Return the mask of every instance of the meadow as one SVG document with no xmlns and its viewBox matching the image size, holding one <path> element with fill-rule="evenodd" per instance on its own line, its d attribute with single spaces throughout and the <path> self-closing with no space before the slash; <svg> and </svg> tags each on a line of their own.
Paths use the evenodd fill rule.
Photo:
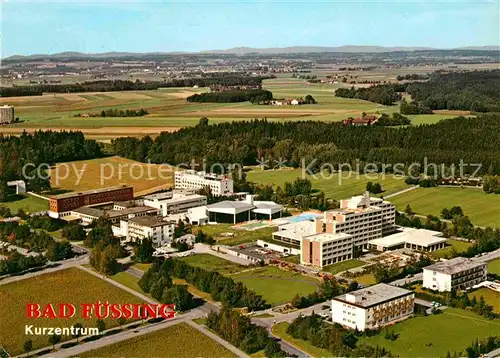
<svg viewBox="0 0 500 358">
<path fill-rule="evenodd" d="M 11 213 L 15 215 L 19 209 L 23 210 L 27 213 L 49 210 L 49 201 L 41 198 L 30 195 L 12 195 L 8 196 L 6 201 L 0 203 L 0 206 L 8 207 L 11 211 Z"/>
<path fill-rule="evenodd" d="M 439 187 L 435 188 L 419 188 L 394 197 L 389 200 L 397 206 L 398 210 L 404 210 L 408 203 L 417 214 L 426 215 L 431 214 L 439 217 L 442 209 L 458 205 L 463 209 L 464 214 L 468 216 L 474 225 L 481 226 L 488 226 L 500 228 L 500 195 L 490 194 L 483 193 L 482 189 L 470 188 L 458 188 Z"/>
<path fill-rule="evenodd" d="M 494 273 L 492 274 L 500 275 L 500 259 L 496 259 L 489 262 L 488 263 L 487 269 L 489 273 Z"/>
<path fill-rule="evenodd" d="M 481 296 L 484 298 L 485 302 L 493 307 L 493 311 L 498 314 L 500 314 L 500 292 L 495 291 L 491 289 L 484 287 L 472 292 L 468 295 L 470 299 L 471 298 L 475 296 L 476 300 L 479 300 Z"/>
<path fill-rule="evenodd" d="M 140 299 L 123 290 L 77 268 L 70 268 L 25 279 L 15 282 L 0 285 L 0 312 L 4 312 L 0 321 L 0 343 L 12 356 L 22 353 L 24 340 L 31 339 L 33 343 L 33 349 L 49 346 L 48 336 L 24 336 L 25 325 L 32 324 L 37 327 L 68 327 L 77 323 L 81 323 L 86 327 L 95 327 L 96 319 L 85 320 L 81 318 L 79 309 L 83 303 L 94 303 L 98 301 L 113 303 L 141 303 Z M 36 302 L 43 306 L 49 303 L 73 303 L 77 309 L 75 317 L 68 319 L 50 319 L 42 318 L 35 320 L 26 317 L 26 305 L 30 302 Z M 109 319 L 105 320 L 107 328 L 118 326 L 116 320 Z M 62 341 L 72 338 L 63 336 Z"/>
<path fill-rule="evenodd" d="M 193 357 L 235 357 L 234 353 L 226 349 L 220 344 L 193 327 L 183 322 L 182 322 L 166 328 L 116 343 L 94 350 L 89 351 L 79 355 L 79 357 L 105 357 L 109 358 L 114 357 L 170 357 L 174 358 Z"/>
<path fill-rule="evenodd" d="M 245 267 L 224 259 L 219 257 L 208 254 L 198 254 L 179 258 L 179 260 L 183 261 L 191 266 L 200 268 L 205 270 L 212 271 L 216 271 L 224 275 L 236 273 L 245 269 Z"/>
<path fill-rule="evenodd" d="M 130 185 L 134 187 L 134 195 L 138 196 L 173 187 L 173 175 L 175 168 L 165 165 L 152 164 L 142 163 L 120 157 L 114 156 L 111 157 L 57 164 L 55 167 L 50 170 L 51 178 L 51 185 L 55 190 L 64 191 L 82 191 L 122 185 Z"/>
<path fill-rule="evenodd" d="M 473 244 L 465 241 L 452 239 L 448 239 L 446 243 L 446 247 L 442 249 L 438 250 L 432 252 L 431 255 L 432 256 L 439 258 L 452 258 L 452 250 L 455 250 L 457 252 L 461 252 L 466 251 L 469 247 L 473 246 L 471 245 Z"/>
<path fill-rule="evenodd" d="M 46 94 L 42 96 L 14 97 L 0 99 L 0 105 L 7 104 L 14 105 L 21 123 L 0 127 L 0 133 L 21 134 L 23 130 L 32 131 L 45 128 L 64 129 L 78 129 L 83 131 L 87 137 L 104 140 L 121 136 L 140 136 L 149 135 L 154 136 L 164 130 L 175 130 L 181 127 L 196 125 L 200 117 L 208 117 L 211 123 L 245 120 L 264 117 L 271 121 L 300 120 L 340 121 L 350 116 L 355 117 L 359 116 L 364 112 L 392 113 L 398 110 L 398 106 L 386 106 L 362 100 L 341 98 L 333 96 L 336 88 L 350 85 L 338 84 L 311 84 L 304 80 L 287 77 L 275 78 L 263 81 L 263 87 L 273 92 L 275 98 L 285 98 L 304 97 L 310 93 L 319 103 L 314 105 L 290 106 L 265 106 L 253 105 L 248 102 L 240 103 L 189 103 L 185 100 L 189 95 L 209 90 L 205 88 L 165 88 L 157 90 L 91 93 Z M 78 114 L 98 113 L 105 109 L 138 109 L 143 108 L 149 112 L 147 116 L 128 118 L 104 117 L 74 117 Z M 426 123 L 434 123 L 450 115 L 439 115 L 422 116 L 418 115 L 413 118 L 415 124 Z"/>
<path fill-rule="evenodd" d="M 314 176 L 308 175 L 304 176 L 311 181 L 313 189 L 324 191 L 326 196 L 337 200 L 349 198 L 354 195 L 359 195 L 364 193 L 366 189 L 366 184 L 371 181 L 380 183 L 384 191 L 381 195 L 385 196 L 408 188 L 408 185 L 404 183 L 404 178 L 391 175 L 383 175 L 374 173 L 364 175 L 351 172 L 328 174 L 325 172 L 323 176 L 320 172 Z M 302 169 L 292 169 L 290 170 L 278 170 L 252 171 L 247 173 L 247 180 L 259 184 L 272 185 L 276 188 L 278 186 L 284 187 L 285 182 L 292 182 L 297 178 L 302 178 Z"/>
<path fill-rule="evenodd" d="M 391 326 L 390 330 L 394 332 L 399 337 L 394 341 L 390 341 L 384 338 L 383 333 L 370 337 L 362 337 L 359 342 L 374 346 L 378 345 L 386 348 L 393 354 L 400 357 L 445 357 L 448 352 L 455 352 L 460 353 L 476 339 L 480 340 L 491 335 L 500 330 L 500 320 L 490 320 L 471 312 L 464 310 L 452 308 L 446 308 L 442 314 L 423 316 L 418 316 L 406 320 Z"/>
<path fill-rule="evenodd" d="M 315 291 L 320 281 L 297 273 L 282 270 L 275 267 L 269 266 L 230 275 L 233 280 L 242 282 L 247 287 L 263 297 L 267 302 L 274 306 L 290 302 L 297 293 L 300 296 L 307 295 Z"/>
<path fill-rule="evenodd" d="M 322 271 L 328 272 L 333 274 L 337 274 L 340 272 L 349 270 L 362 266 L 366 264 L 366 262 L 360 260 L 352 259 L 354 260 L 349 260 L 341 262 L 326 266 L 322 268 Z"/>
<path fill-rule="evenodd" d="M 215 225 L 207 225 L 198 228 L 194 228 L 194 231 L 202 231 L 211 236 L 216 240 L 218 244 L 233 246 L 251 242 L 260 239 L 268 239 L 272 237 L 272 233 L 276 229 L 272 227 L 266 227 L 252 231 L 232 229 L 233 224 L 217 224 Z"/>
</svg>

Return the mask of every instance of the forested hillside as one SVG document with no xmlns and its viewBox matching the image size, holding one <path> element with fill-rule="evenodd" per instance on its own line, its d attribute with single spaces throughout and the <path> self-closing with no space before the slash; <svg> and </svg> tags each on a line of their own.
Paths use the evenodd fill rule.
<svg viewBox="0 0 500 358">
<path fill-rule="evenodd" d="M 256 164 L 258 158 L 266 158 L 272 164 L 273 160 L 286 159 L 288 165 L 299 166 L 303 157 L 307 163 L 317 159 L 313 168 L 318 169 L 322 163 L 330 163 L 336 166 L 343 163 L 349 163 L 355 168 L 357 158 L 362 163 L 390 164 L 401 163 L 406 167 L 413 162 L 424 163 L 425 158 L 430 163 L 450 165 L 459 164 L 461 159 L 465 163 L 482 163 L 481 174 L 488 171 L 500 173 L 500 114 L 490 114 L 471 119 L 461 117 L 442 121 L 437 124 L 396 128 L 377 126 L 362 127 L 345 126 L 340 123 L 309 122 L 269 122 L 265 120 L 258 120 L 210 125 L 205 124 L 183 129 L 173 133 L 161 133 L 156 139 L 119 138 L 112 141 L 116 154 L 140 161 L 150 160 L 155 163 L 167 163 L 174 164 L 206 161 L 208 165 L 215 163 L 241 163 L 247 165 Z M 474 171 L 474 167 L 465 167 L 465 173 Z"/>
<path fill-rule="evenodd" d="M 490 71 L 480 71 L 443 73 L 437 72 L 431 75 L 429 81 L 400 84 L 394 84 L 373 86 L 368 88 L 350 89 L 341 88 L 336 90 L 336 96 L 348 98 L 357 98 L 388 105 L 400 99 L 399 92 L 407 92 L 411 95 L 412 101 L 409 108 L 401 109 L 402 114 L 428 113 L 432 110 L 446 109 L 451 110 L 468 110 L 476 112 L 500 112 L 500 69 Z"/>
<path fill-rule="evenodd" d="M 61 162 L 88 159 L 99 157 L 103 155 L 100 147 L 96 141 L 85 139 L 83 133 L 79 132 L 64 132 L 40 131 L 33 134 L 23 133 L 20 137 L 12 136 L 5 137 L 0 133 L 0 201 L 4 199 L 6 182 L 11 180 L 22 179 L 23 175 L 23 167 L 28 164 L 25 171 L 28 176 L 34 178 L 28 181 L 28 189 L 35 191 L 46 189 L 48 184 L 48 180 L 42 180 L 37 176 L 35 172 L 38 166 L 43 163 L 51 164 Z"/>
</svg>

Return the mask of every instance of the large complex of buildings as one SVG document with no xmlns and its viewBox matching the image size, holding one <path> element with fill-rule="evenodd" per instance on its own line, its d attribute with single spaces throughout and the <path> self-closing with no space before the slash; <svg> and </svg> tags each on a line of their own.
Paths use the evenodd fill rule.
<svg viewBox="0 0 500 358">
<path fill-rule="evenodd" d="M 73 210 L 86 206 L 90 206 L 99 204 L 110 203 L 117 201 L 125 201 L 132 200 L 134 196 L 133 191 L 133 187 L 129 186 L 116 186 L 118 187 L 113 187 L 74 193 L 67 193 L 54 196 L 50 198 L 49 207 L 49 215 L 54 218 L 58 218 L 70 215 Z"/>
<path fill-rule="evenodd" d="M 174 181 L 175 179 L 175 188 L 183 190 L 198 190 L 207 187 L 209 187 L 213 195 L 218 196 L 229 195 L 233 195 L 233 180 L 226 176 L 203 172 L 197 172 L 193 170 L 187 170 L 185 171 L 179 171 L 175 172 Z"/>
<path fill-rule="evenodd" d="M 368 243 L 372 240 L 395 232 L 395 216 L 396 210 L 393 204 L 378 198 L 370 198 L 367 192 L 365 195 L 357 196 L 341 201 L 340 209 L 324 212 L 323 218 L 316 219 L 314 222 L 310 221 L 285 225 L 272 235 L 275 240 L 293 244 L 300 244 L 301 254 L 301 263 L 320 267 L 353 258 L 354 250 L 368 249 Z"/>
<path fill-rule="evenodd" d="M 487 272 L 486 263 L 475 261 L 467 258 L 457 257 L 449 260 L 436 263 L 432 265 L 428 266 L 423 269 L 423 287 L 440 292 L 447 291 L 462 290 L 467 289 L 486 280 Z"/>
<path fill-rule="evenodd" d="M 13 123 L 15 120 L 15 115 L 14 106 L 4 105 L 0 107 L 0 124 L 6 124 Z"/>
<path fill-rule="evenodd" d="M 332 322 L 340 324 L 344 326 L 362 331 L 369 329 L 376 329 L 410 317 L 414 309 L 414 292 L 387 284 L 379 284 L 341 295 L 333 298 L 331 302 Z"/>
<path fill-rule="evenodd" d="M 167 192 L 149 195 L 143 197 L 143 201 L 144 205 L 157 208 L 163 216 L 187 212 L 191 208 L 207 205 L 207 197 L 203 195 L 200 195 L 189 192 L 176 192 L 170 191 Z"/>
</svg>

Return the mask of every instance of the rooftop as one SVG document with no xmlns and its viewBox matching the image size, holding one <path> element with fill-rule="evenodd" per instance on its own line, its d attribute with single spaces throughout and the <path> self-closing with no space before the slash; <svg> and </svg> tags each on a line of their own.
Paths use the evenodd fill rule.
<svg viewBox="0 0 500 358">
<path fill-rule="evenodd" d="M 359 307 L 366 308 L 399 298 L 413 293 L 414 292 L 398 287 L 383 283 L 375 285 L 332 298 L 335 300 L 352 304 Z"/>
<path fill-rule="evenodd" d="M 207 206 L 207 210 L 209 211 L 226 210 L 232 210 L 230 209 L 244 211 L 253 209 L 254 207 L 255 206 L 244 201 L 220 201 L 222 202 L 215 203 Z"/>
<path fill-rule="evenodd" d="M 155 227 L 169 225 L 174 224 L 174 222 L 170 221 L 165 221 L 160 217 L 151 217 L 145 216 L 147 217 L 135 217 L 128 219 L 129 223 L 134 223 L 141 226 L 151 227 Z"/>
<path fill-rule="evenodd" d="M 121 186 L 117 186 L 104 188 L 79 192 L 72 192 L 51 196 L 50 198 L 56 199 L 69 198 L 82 195 L 87 195 L 101 193 L 113 191 L 126 188 L 133 188 L 130 186 L 123 185 Z"/>
<path fill-rule="evenodd" d="M 316 234 L 309 236 L 304 237 L 305 239 L 309 239 L 310 241 L 323 242 L 321 243 L 327 242 L 345 239 L 350 238 L 352 235 L 345 233 L 335 233 L 337 234 L 329 233 L 318 233 L 320 234 Z"/>
<path fill-rule="evenodd" d="M 425 247 L 432 245 L 439 244 L 447 241 L 447 238 L 443 237 L 441 232 L 424 229 L 407 228 L 403 228 L 402 231 L 397 233 L 380 238 L 372 240 L 368 243 L 374 245 L 386 247 L 390 247 L 399 245 L 407 243 L 424 246 Z"/>
<path fill-rule="evenodd" d="M 459 273 L 463 271 L 475 268 L 481 266 L 485 265 L 485 263 L 471 260 L 467 258 L 461 257 L 457 257 L 446 261 L 439 262 L 429 266 L 425 267 L 424 269 L 452 275 L 453 274 Z"/>
</svg>

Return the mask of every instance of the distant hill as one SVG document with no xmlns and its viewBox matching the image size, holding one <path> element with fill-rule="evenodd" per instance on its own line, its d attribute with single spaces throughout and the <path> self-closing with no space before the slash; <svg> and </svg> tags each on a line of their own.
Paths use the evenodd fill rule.
<svg viewBox="0 0 500 358">
<path fill-rule="evenodd" d="M 403 46 L 395 47 L 369 46 L 359 46 L 348 45 L 344 46 L 332 47 L 310 46 L 298 46 L 286 47 L 264 48 L 238 47 L 222 50 L 214 50 L 195 52 L 157 52 L 145 53 L 123 52 L 90 53 L 74 52 L 69 51 L 53 54 L 14 55 L 3 59 L 6 60 L 26 60 L 49 59 L 82 58 L 114 58 L 135 56 L 134 57 L 161 55 L 200 54 L 228 54 L 243 55 L 255 53 L 258 54 L 282 54 L 305 53 L 326 53 L 330 52 L 335 53 L 377 53 L 403 51 L 405 52 L 435 50 L 460 50 L 493 51 L 500 51 L 500 46 L 473 46 L 447 49 L 443 49 L 428 47 L 407 47 Z"/>
</svg>

